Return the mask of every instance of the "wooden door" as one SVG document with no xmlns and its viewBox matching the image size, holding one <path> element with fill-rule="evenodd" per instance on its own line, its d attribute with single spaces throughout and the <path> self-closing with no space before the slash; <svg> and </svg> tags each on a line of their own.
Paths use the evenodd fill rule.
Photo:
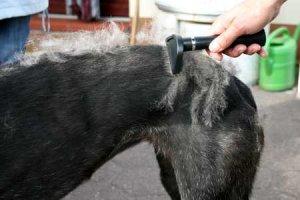
<svg viewBox="0 0 300 200">
<path fill-rule="evenodd" d="M 114 16 L 124 17 L 128 17 L 129 15 L 129 0 L 100 0 L 101 14 L 101 16 L 116 17 Z"/>
</svg>

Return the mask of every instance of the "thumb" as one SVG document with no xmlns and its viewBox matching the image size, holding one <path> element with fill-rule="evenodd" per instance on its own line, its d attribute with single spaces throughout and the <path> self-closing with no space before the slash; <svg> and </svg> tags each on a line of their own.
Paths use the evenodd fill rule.
<svg viewBox="0 0 300 200">
<path fill-rule="evenodd" d="M 209 46 L 209 49 L 210 51 L 215 53 L 223 51 L 223 50 L 228 48 L 233 42 L 233 41 L 241 35 L 242 35 L 240 31 L 234 26 L 231 25 L 231 26 L 222 33 L 217 37 L 213 40 Z"/>
</svg>

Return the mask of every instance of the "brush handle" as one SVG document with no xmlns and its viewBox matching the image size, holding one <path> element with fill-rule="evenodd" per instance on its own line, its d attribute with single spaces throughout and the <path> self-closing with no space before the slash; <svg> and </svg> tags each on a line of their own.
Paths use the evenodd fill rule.
<svg viewBox="0 0 300 200">
<path fill-rule="evenodd" d="M 204 37 L 196 37 L 182 38 L 183 40 L 183 51 L 188 51 L 197 50 L 208 49 L 208 48 L 210 44 L 217 36 L 206 36 Z M 244 35 L 240 37 L 239 37 L 232 43 L 230 47 L 233 47 L 237 45 L 238 44 L 243 44 L 247 46 L 248 46 L 255 43 L 261 45 L 259 46 L 264 46 L 266 42 L 266 37 L 265 32 L 266 31 L 262 30 L 257 33 L 250 35 Z"/>
</svg>

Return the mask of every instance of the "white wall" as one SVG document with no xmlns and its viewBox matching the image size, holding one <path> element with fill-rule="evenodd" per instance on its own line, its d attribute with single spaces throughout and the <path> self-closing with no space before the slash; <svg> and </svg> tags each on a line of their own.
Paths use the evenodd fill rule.
<svg viewBox="0 0 300 200">
<path fill-rule="evenodd" d="M 283 6 L 279 15 L 273 22 L 274 23 L 295 24 L 300 24 L 300 0 L 287 0 L 287 1 Z M 155 5 L 155 0 L 140 0 L 140 16 L 149 18 L 155 16 L 157 12 L 157 8 Z M 130 16 L 133 16 L 134 4 L 134 0 L 130 0 L 129 2 Z"/>
<path fill-rule="evenodd" d="M 279 16 L 275 19 L 273 23 L 290 24 L 300 24 L 300 0 L 287 0 L 283 6 L 282 7 Z"/>
<path fill-rule="evenodd" d="M 143 17 L 150 18 L 154 17 L 158 9 L 157 8 L 155 4 L 155 0 L 139 0 L 140 4 L 140 17 Z M 129 0 L 129 10 L 130 16 L 133 16 L 134 10 L 134 1 L 136 0 Z"/>
</svg>

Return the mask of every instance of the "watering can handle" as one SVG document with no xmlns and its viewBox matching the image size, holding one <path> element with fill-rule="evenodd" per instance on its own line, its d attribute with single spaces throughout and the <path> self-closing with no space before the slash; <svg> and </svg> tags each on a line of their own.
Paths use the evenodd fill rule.
<svg viewBox="0 0 300 200">
<path fill-rule="evenodd" d="M 267 49 L 269 49 L 269 47 L 271 43 L 272 40 L 276 37 L 282 34 L 285 36 L 290 37 L 291 37 L 287 28 L 286 27 L 282 27 L 280 28 L 279 28 L 272 32 L 268 37 L 265 47 Z"/>
</svg>

